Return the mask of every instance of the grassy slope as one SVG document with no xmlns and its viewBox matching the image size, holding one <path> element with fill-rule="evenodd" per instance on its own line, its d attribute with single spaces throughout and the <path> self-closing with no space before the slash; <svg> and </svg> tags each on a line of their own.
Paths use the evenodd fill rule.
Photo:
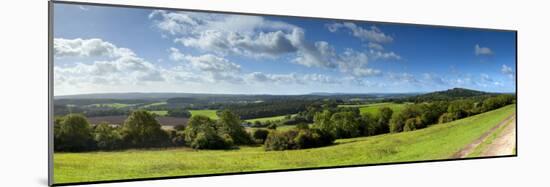
<svg viewBox="0 0 550 187">
<path fill-rule="evenodd" d="M 420 130 L 405 133 L 389 134 L 370 137 L 337 140 L 336 145 L 313 149 L 265 152 L 261 147 L 242 147 L 238 150 L 217 151 L 213 150 L 196 151 L 184 148 L 161 150 L 133 150 L 117 152 L 69 153 L 55 153 L 54 158 L 54 178 L 57 183 L 87 181 L 173 176 L 235 172 L 297 168 L 364 164 L 426 160 L 445 159 L 483 134 L 508 116 L 515 112 L 515 106 L 511 105 L 500 109 L 449 123 L 436 125 Z"/>
<path fill-rule="evenodd" d="M 168 115 L 168 111 L 164 110 L 157 110 L 155 111 L 149 111 L 149 112 L 156 114 L 160 116 L 167 116 Z"/>
<path fill-rule="evenodd" d="M 215 120 L 219 118 L 216 113 L 216 110 L 189 110 L 189 111 L 193 117 L 193 115 L 201 115 L 206 116 L 210 118 Z"/>
<path fill-rule="evenodd" d="M 492 144 L 495 139 L 499 137 L 508 126 L 513 124 L 514 123 L 509 123 L 500 127 L 496 130 L 490 135 L 479 145 L 475 148 L 473 152 L 466 156 L 469 157 L 478 157 L 488 148 L 490 144 Z"/>
<path fill-rule="evenodd" d="M 393 110 L 394 113 L 396 114 L 400 112 L 405 108 L 406 104 L 387 103 L 375 103 L 377 104 L 372 104 L 365 106 L 360 106 L 360 113 L 362 114 L 366 113 L 370 113 L 374 115 L 378 115 L 379 111 L 379 109 L 384 107 L 388 107 Z"/>
<path fill-rule="evenodd" d="M 281 115 L 279 116 L 265 117 L 261 118 L 257 118 L 245 120 L 246 121 L 251 122 L 258 121 L 262 122 L 271 121 L 275 121 L 284 119 L 286 115 Z M 295 116 L 295 114 L 294 114 L 291 116 Z"/>
</svg>

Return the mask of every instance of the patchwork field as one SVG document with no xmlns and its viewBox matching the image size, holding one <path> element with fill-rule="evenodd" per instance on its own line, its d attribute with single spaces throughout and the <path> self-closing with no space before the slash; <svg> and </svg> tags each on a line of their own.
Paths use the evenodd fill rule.
<svg viewBox="0 0 550 187">
<path fill-rule="evenodd" d="M 394 103 L 373 103 L 375 104 L 371 104 L 351 105 L 339 105 L 339 107 L 358 107 L 361 113 L 362 114 L 366 113 L 370 113 L 374 115 L 378 115 L 379 111 L 380 108 L 387 107 L 393 110 L 394 114 L 396 114 L 400 112 L 404 109 L 407 104 L 400 103 L 402 104 Z"/>
<path fill-rule="evenodd" d="M 195 150 L 184 148 L 137 150 L 131 150 L 110 152 L 68 153 L 54 153 L 54 179 L 56 183 L 95 181 L 122 179 L 209 174 L 301 168 L 399 162 L 410 161 L 447 159 L 456 152 L 472 142 L 515 112 L 515 105 L 510 105 L 496 110 L 444 124 L 433 125 L 424 129 L 408 132 L 337 140 L 335 145 L 311 149 L 265 152 L 262 147 L 242 147 L 232 150 Z M 195 111 L 194 114 L 206 114 L 215 115 L 215 111 Z"/>
<path fill-rule="evenodd" d="M 193 117 L 193 115 L 201 115 L 206 116 L 212 119 L 217 119 L 219 118 L 216 112 L 218 111 L 215 110 L 189 110 L 189 111 Z"/>
</svg>

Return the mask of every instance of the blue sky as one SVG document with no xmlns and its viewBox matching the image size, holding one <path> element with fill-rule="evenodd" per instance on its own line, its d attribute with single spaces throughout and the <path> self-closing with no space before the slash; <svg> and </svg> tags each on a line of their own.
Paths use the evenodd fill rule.
<svg viewBox="0 0 550 187">
<path fill-rule="evenodd" d="M 460 87 L 493 92 L 515 92 L 515 32 L 377 23 L 267 16 L 254 16 L 173 11 L 81 5 L 54 4 L 54 95 L 93 93 L 130 92 L 176 92 L 199 93 L 262 94 L 305 94 L 313 92 L 368 93 L 426 92 Z"/>
</svg>

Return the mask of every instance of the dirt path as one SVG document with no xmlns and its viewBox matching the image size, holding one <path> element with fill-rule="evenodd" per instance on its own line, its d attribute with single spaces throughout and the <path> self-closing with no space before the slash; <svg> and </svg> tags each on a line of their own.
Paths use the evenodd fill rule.
<svg viewBox="0 0 550 187">
<path fill-rule="evenodd" d="M 512 120 L 505 128 L 497 138 L 493 140 L 491 144 L 489 144 L 487 148 L 483 151 L 482 152 L 480 156 L 495 156 L 508 155 L 513 154 L 515 146 L 516 126 L 515 120 Z"/>
<path fill-rule="evenodd" d="M 474 151 L 477 146 L 478 146 L 484 141 L 493 133 L 498 129 L 503 126 L 509 123 L 514 123 L 514 125 L 510 125 L 508 126 L 513 126 L 513 131 L 515 134 L 515 120 L 513 120 L 516 114 L 512 114 L 504 120 L 497 125 L 486 132 L 480 137 L 462 149 L 451 156 L 451 158 L 464 158 Z M 515 135 L 514 133 L 511 139 L 511 141 L 515 144 Z M 514 145 L 512 145 L 512 149 L 513 149 L 515 145 Z M 506 153 L 506 154 L 510 154 L 513 152 L 508 152 L 510 153 Z M 495 142 L 497 141 L 493 141 L 493 145 Z M 489 147 L 493 147 L 492 145 Z M 501 133 L 504 134 L 506 133 Z M 505 139 L 507 138 L 502 138 Z"/>
</svg>

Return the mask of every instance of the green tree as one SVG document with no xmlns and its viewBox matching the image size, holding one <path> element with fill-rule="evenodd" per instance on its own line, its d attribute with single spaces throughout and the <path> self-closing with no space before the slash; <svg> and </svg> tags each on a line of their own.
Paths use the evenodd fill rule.
<svg viewBox="0 0 550 187">
<path fill-rule="evenodd" d="M 118 128 L 109 126 L 107 123 L 101 123 L 95 127 L 94 134 L 94 140 L 96 141 L 98 149 L 105 150 L 113 150 L 122 148 L 122 137 L 119 132 Z"/>
<path fill-rule="evenodd" d="M 234 113 L 227 110 L 225 110 L 220 113 L 219 118 L 217 122 L 217 127 L 218 133 L 222 134 L 226 134 L 230 135 L 235 144 L 248 144 L 252 143 L 250 135 L 246 132 L 244 128 L 241 124 L 241 121 L 239 117 Z"/>
<path fill-rule="evenodd" d="M 69 114 L 62 118 L 57 118 L 54 123 L 54 149 L 58 151 L 84 151 L 93 149 L 95 147 L 92 135 L 92 130 L 90 125 L 87 120 L 83 115 L 79 114 Z"/>
<path fill-rule="evenodd" d="M 331 116 L 331 120 L 330 120 L 334 126 L 333 135 L 337 138 L 345 138 L 356 137 L 360 135 L 360 125 L 357 114 L 353 112 L 337 112 Z"/>
<path fill-rule="evenodd" d="M 161 126 L 155 118 L 154 115 L 149 112 L 142 110 L 138 110 L 131 113 L 129 117 L 126 119 L 122 128 L 122 136 L 124 141 L 128 146 L 133 147 L 156 147 L 167 146 L 169 143 L 169 139 L 168 135 L 165 131 L 161 129 Z"/>
</svg>

